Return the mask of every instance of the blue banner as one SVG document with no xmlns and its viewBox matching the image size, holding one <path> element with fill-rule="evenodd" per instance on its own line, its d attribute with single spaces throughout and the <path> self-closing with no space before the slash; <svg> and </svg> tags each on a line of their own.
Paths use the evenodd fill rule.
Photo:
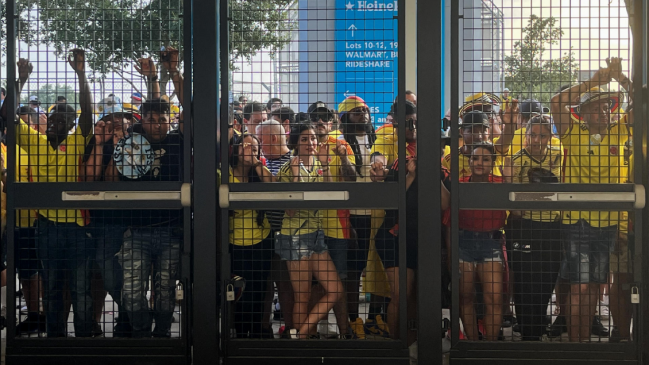
<svg viewBox="0 0 649 365">
<path fill-rule="evenodd" d="M 384 124 L 388 113 L 398 90 L 397 79 L 398 38 L 397 33 L 397 1 L 382 0 L 366 1 L 336 0 L 335 62 L 335 99 L 337 105 L 348 96 L 355 95 L 364 99 L 370 108 L 374 126 L 379 127 Z"/>
</svg>

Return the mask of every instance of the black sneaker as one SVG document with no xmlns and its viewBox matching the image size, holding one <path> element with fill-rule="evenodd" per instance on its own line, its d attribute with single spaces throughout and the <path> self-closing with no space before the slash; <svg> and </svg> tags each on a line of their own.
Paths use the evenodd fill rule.
<svg viewBox="0 0 649 365">
<path fill-rule="evenodd" d="M 555 319 L 554 323 L 550 324 L 547 328 L 547 333 L 549 338 L 553 338 L 560 337 L 562 334 L 567 332 L 567 328 L 566 324 L 565 317 L 561 316 L 559 316 Z"/>
<path fill-rule="evenodd" d="M 592 328 L 591 333 L 596 336 L 603 337 L 608 337 L 609 335 L 609 329 L 605 327 L 604 327 L 601 321 L 601 316 L 597 315 L 593 317 Z"/>
<path fill-rule="evenodd" d="M 120 338 L 128 338 L 132 337 L 132 328 L 129 322 L 119 322 L 114 326 L 113 331 L 113 337 Z"/>
<path fill-rule="evenodd" d="M 23 321 L 19 323 L 16 329 L 17 333 L 22 334 L 31 334 L 38 333 L 39 331 L 39 323 L 32 321 L 29 317 Z"/>
<path fill-rule="evenodd" d="M 94 322 L 93 325 L 91 332 L 91 337 L 95 338 L 98 337 L 104 337 L 104 334 L 102 330 L 100 325 L 96 322 Z"/>
<path fill-rule="evenodd" d="M 19 323 L 17 327 L 17 333 L 26 333 L 31 334 L 38 333 L 42 333 L 46 332 L 46 327 L 45 316 L 40 314 L 30 313 L 25 320 Z"/>
<path fill-rule="evenodd" d="M 511 315 L 504 315 L 502 321 L 502 328 L 507 328 L 512 327 L 515 322 L 516 324 L 515 317 L 512 316 L 514 315 L 509 314 Z"/>
</svg>

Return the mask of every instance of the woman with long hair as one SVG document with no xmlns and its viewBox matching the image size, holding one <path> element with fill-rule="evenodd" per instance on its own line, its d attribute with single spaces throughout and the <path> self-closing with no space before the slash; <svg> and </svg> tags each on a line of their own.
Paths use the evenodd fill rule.
<svg viewBox="0 0 649 365">
<path fill-rule="evenodd" d="M 340 299 L 343 289 L 341 281 L 325 245 L 321 219 L 321 212 L 317 210 L 299 210 L 287 209 L 282 224 L 282 229 L 275 242 L 275 251 L 287 264 L 295 299 L 293 314 L 294 329 L 289 329 L 290 338 L 305 338 L 315 335 L 317 323 L 327 316 L 329 312 Z M 331 182 L 332 178 L 328 163 L 328 144 L 319 145 L 313 124 L 299 123 L 292 128 L 289 138 L 289 146 L 293 151 L 292 159 L 282 167 L 278 175 L 280 182 Z M 322 286 L 326 293 L 309 312 L 309 299 L 311 295 L 311 284 L 314 277 Z"/>
<path fill-rule="evenodd" d="M 273 242 L 270 233 L 270 225 L 263 211 L 251 210 L 232 210 L 229 219 L 230 244 L 232 273 L 242 277 L 246 280 L 246 288 L 236 305 L 234 322 L 237 338 L 272 338 L 272 332 L 268 333 L 262 329 L 262 321 L 264 309 L 264 297 L 273 249 Z M 229 183 L 250 183 L 273 182 L 274 178 L 270 171 L 260 162 L 260 148 L 258 138 L 251 134 L 245 133 L 234 137 L 230 156 L 229 177 Z"/>
<path fill-rule="evenodd" d="M 477 320 L 474 304 L 476 285 L 475 280 L 476 274 L 482 285 L 485 308 L 485 314 L 484 318 L 485 330 L 482 335 L 485 340 L 496 341 L 501 327 L 503 311 L 502 305 L 503 297 L 503 256 L 501 238 L 507 212 L 498 210 L 459 210 L 459 255 L 461 276 L 460 283 L 460 313 L 466 335 L 469 340 L 478 340 Z M 473 145 L 469 165 L 472 174 L 461 178 L 459 182 L 486 183 L 499 183 L 503 181 L 502 177 L 493 175 L 496 157 L 496 150 L 492 144 L 484 142 Z"/>
</svg>

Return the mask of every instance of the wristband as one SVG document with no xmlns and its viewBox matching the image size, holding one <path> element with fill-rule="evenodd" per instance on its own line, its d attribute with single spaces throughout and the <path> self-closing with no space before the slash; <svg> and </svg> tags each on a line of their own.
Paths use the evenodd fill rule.
<svg viewBox="0 0 649 365">
<path fill-rule="evenodd" d="M 149 78 L 150 81 L 157 81 L 159 79 L 157 75 L 156 75 L 153 77 Z"/>
</svg>

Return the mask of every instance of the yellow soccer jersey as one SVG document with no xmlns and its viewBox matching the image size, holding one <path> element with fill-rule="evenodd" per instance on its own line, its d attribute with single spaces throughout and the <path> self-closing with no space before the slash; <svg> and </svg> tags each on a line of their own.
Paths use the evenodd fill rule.
<svg viewBox="0 0 649 365">
<path fill-rule="evenodd" d="M 469 162 L 470 156 L 464 155 L 458 149 L 459 159 L 459 178 L 462 179 L 463 177 L 470 176 L 471 172 Z M 495 176 L 502 176 L 503 159 L 501 155 L 497 155 L 494 167 L 492 173 Z M 450 149 L 448 149 L 448 154 L 446 149 L 445 151 L 445 155 L 442 160 L 442 166 L 446 168 L 449 172 L 453 170 L 451 164 L 451 158 Z"/>
<path fill-rule="evenodd" d="M 390 168 L 394 162 L 398 157 L 398 140 L 397 131 L 392 124 L 387 124 L 382 126 L 376 130 L 376 134 L 377 138 L 372 147 L 371 154 L 378 153 L 384 156 L 386 160 L 386 164 L 385 168 Z M 416 155 L 416 144 L 406 143 L 406 156 Z"/>
<path fill-rule="evenodd" d="M 349 226 L 349 210 L 324 210 L 322 213 L 322 226 L 325 236 L 340 239 L 347 239 L 350 237 Z M 337 144 L 337 138 L 340 134 L 339 131 L 336 135 L 329 134 L 327 142 L 329 146 L 329 155 L 328 162 L 333 181 L 343 181 L 342 176 L 342 163 L 340 157 L 336 155 L 334 150 Z M 355 163 L 355 156 L 349 144 L 342 140 L 343 144 L 346 148 L 348 159 L 353 167 Z"/>
<path fill-rule="evenodd" d="M 230 213 L 229 222 L 229 243 L 239 246 L 249 246 L 257 244 L 266 238 L 267 238 L 270 233 L 270 225 L 266 217 L 264 217 L 262 225 L 258 225 L 257 221 L 258 211 L 256 210 L 234 210 Z M 234 176 L 230 167 L 229 174 L 229 183 L 240 183 L 240 180 Z"/>
<path fill-rule="evenodd" d="M 608 133 L 597 140 L 596 136 L 592 137 L 586 123 L 574 120 L 569 130 L 560 138 L 568 152 L 568 157 L 565 172 L 565 183 L 597 184 L 619 184 L 625 181 L 627 172 L 624 168 L 624 145 L 628 139 L 629 131 L 626 125 L 626 116 L 618 123 L 613 123 L 609 126 Z M 580 219 L 585 219 L 592 227 L 605 227 L 618 224 L 619 212 L 613 211 L 565 211 L 563 217 L 563 224 L 574 224 Z"/>
<path fill-rule="evenodd" d="M 525 145 L 525 138 L 526 128 L 524 127 L 515 131 L 508 153 L 509 156 L 513 156 L 521 150 Z M 552 137 L 550 141 L 550 146 L 558 147 L 563 149 L 560 139 L 556 138 L 557 137 Z M 497 142 L 497 139 L 493 140 Z"/>
<path fill-rule="evenodd" d="M 512 181 L 515 183 L 538 183 L 561 182 L 561 168 L 563 153 L 561 147 L 549 146 L 544 157 L 540 161 L 531 156 L 526 149 L 522 149 L 512 157 Z M 545 222 L 555 222 L 560 216 L 560 211 L 522 211 L 522 218 Z"/>
<path fill-rule="evenodd" d="M 322 215 L 320 210 L 296 210 L 292 217 L 285 213 L 282 223 L 281 233 L 284 235 L 301 235 L 315 232 L 316 231 L 322 229 L 322 225 L 321 221 Z M 299 180 L 306 183 L 311 182 L 323 182 L 323 173 L 321 163 L 314 157 L 315 161 L 310 171 L 301 165 Z M 280 182 L 292 182 L 293 177 L 290 160 L 281 167 L 278 177 Z"/>
<path fill-rule="evenodd" d="M 29 163 L 29 157 L 26 151 L 16 146 L 16 154 L 17 158 L 16 171 L 18 173 L 17 180 L 19 182 L 29 182 L 31 178 L 31 173 Z M 17 210 L 16 221 L 16 226 L 24 228 L 32 227 L 36 217 L 35 211 L 27 210 Z"/>
<path fill-rule="evenodd" d="M 92 135 L 90 132 L 87 137 L 83 137 L 80 126 L 72 133 L 56 148 L 52 148 L 48 142 L 46 136 L 31 128 L 21 120 L 16 128 L 17 142 L 20 147 L 27 152 L 34 182 L 78 182 L 80 161 L 84 154 L 86 146 Z M 40 210 L 39 214 L 52 221 L 63 223 L 76 223 L 81 226 L 86 225 L 84 214 L 79 210 Z"/>
</svg>

